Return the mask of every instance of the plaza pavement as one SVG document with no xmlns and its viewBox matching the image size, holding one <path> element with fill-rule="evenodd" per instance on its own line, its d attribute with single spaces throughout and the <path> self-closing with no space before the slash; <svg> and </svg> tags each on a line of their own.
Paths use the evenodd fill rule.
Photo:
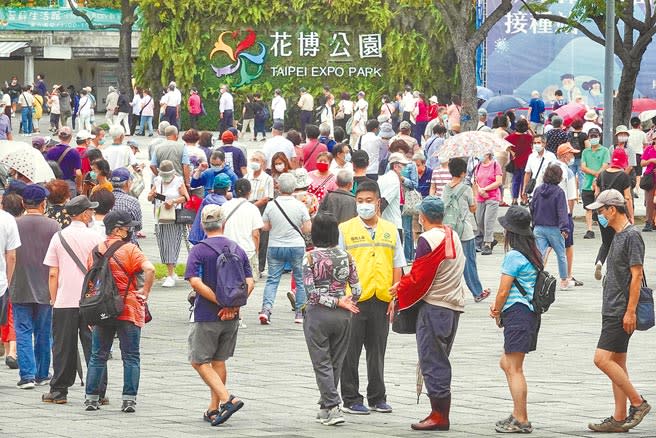
<svg viewBox="0 0 656 438">
<path fill-rule="evenodd" d="M 247 327 L 240 330 L 235 356 L 228 363 L 228 389 L 245 401 L 245 406 L 224 425 L 214 428 L 202 420 L 210 392 L 187 362 L 188 305 L 185 298 L 190 288 L 181 280 L 174 289 L 163 289 L 158 281 L 152 292 L 150 302 L 154 320 L 142 330 L 141 353 L 141 381 L 136 414 L 120 413 L 122 371 L 118 341 L 114 346 L 114 359 L 109 362 L 109 405 L 96 412 L 85 412 L 82 407 L 84 392 L 78 382 L 70 389 L 67 405 L 43 404 L 40 399 L 49 387 L 24 390 L 16 389 L 17 372 L 0 366 L 0 437 L 108 437 L 127 436 L 145 438 L 212 436 L 249 437 L 402 437 L 425 436 L 473 437 L 496 435 L 493 423 L 511 413 L 512 405 L 504 376 L 497 364 L 503 348 L 503 333 L 488 316 L 489 300 L 476 305 L 469 295 L 451 356 L 453 368 L 451 426 L 450 432 L 423 433 L 410 431 L 409 424 L 425 417 L 429 411 L 429 401 L 424 393 L 416 405 L 416 346 L 414 336 L 390 333 L 386 358 L 386 378 L 388 401 L 394 408 L 394 413 L 347 417 L 347 424 L 329 428 L 315 422 L 318 393 L 301 326 L 293 323 L 293 313 L 285 296 L 290 280 L 289 274 L 282 279 L 270 326 L 260 326 L 256 317 L 261 304 L 264 280 L 259 282 L 248 304 L 242 312 Z M 575 233 L 575 277 L 586 284 L 576 290 L 558 293 L 557 301 L 543 318 L 537 351 L 526 356 L 525 371 L 528 383 L 529 416 L 538 437 L 599 436 L 587 430 L 587 423 L 605 418 L 612 413 L 613 403 L 610 382 L 593 366 L 592 359 L 600 329 L 601 283 L 593 279 L 593 263 L 600 240 L 582 240 L 584 227 L 578 221 Z M 628 365 L 634 383 L 648 401 L 656 403 L 656 329 L 635 334 L 631 340 Z M 479 270 L 484 286 L 497 288 L 503 250 L 497 246 L 492 256 L 478 256 Z M 142 200 L 147 238 L 139 241 L 152 262 L 160 261 L 152 229 L 153 220 L 143 194 Z M 656 412 L 652 412 L 629 436 L 656 437 Z M 648 281 L 656 275 L 653 244 L 656 233 L 644 234 L 647 247 L 646 270 Z M 362 393 L 366 388 L 366 369 L 363 355 L 360 369 Z M 553 256 L 547 269 L 557 271 Z M 143 151 L 148 140 L 137 136 Z M 187 258 L 183 247 L 180 260 Z"/>
</svg>

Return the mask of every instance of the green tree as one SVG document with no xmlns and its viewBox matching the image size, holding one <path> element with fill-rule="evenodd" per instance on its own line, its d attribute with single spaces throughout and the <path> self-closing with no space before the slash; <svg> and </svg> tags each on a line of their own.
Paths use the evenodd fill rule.
<svg viewBox="0 0 656 438">
<path fill-rule="evenodd" d="M 462 104 L 461 114 L 465 121 L 462 126 L 463 130 L 475 129 L 477 123 L 476 72 L 476 49 L 484 40 L 491 28 L 512 9 L 512 0 L 502 0 L 498 7 L 488 15 L 481 25 L 477 28 L 475 24 L 476 20 L 475 11 L 475 1 L 469 0 L 435 0 L 435 6 L 440 13 L 444 22 L 448 29 L 457 60 L 459 73 Z"/>
<path fill-rule="evenodd" d="M 614 28 L 615 54 L 623 64 L 620 82 L 614 102 L 614 114 L 613 127 L 622 124 L 628 124 L 632 111 L 632 101 L 643 56 L 656 33 L 656 10 L 651 1 L 644 1 L 644 18 L 639 20 L 634 1 L 615 0 L 617 14 Z M 605 22 L 606 0 L 577 0 L 573 7 L 569 16 L 565 17 L 551 13 L 549 8 L 559 0 L 521 0 L 525 7 L 535 19 L 545 19 L 566 25 L 561 30 L 567 32 L 576 29 L 593 41 L 605 47 L 607 37 L 605 29 Z M 594 23 L 593 29 L 589 29 L 586 24 Z"/>
</svg>

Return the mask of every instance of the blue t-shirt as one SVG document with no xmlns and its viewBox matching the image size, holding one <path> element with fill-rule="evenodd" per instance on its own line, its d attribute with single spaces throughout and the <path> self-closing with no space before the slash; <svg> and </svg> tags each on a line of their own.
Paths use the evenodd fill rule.
<svg viewBox="0 0 656 438">
<path fill-rule="evenodd" d="M 335 140 L 328 138 L 330 137 L 320 136 L 319 138 L 319 142 L 325 145 L 326 145 L 328 152 L 332 153 L 332 151 L 333 147 L 337 144 Z"/>
<path fill-rule="evenodd" d="M 189 234 L 188 239 L 194 245 L 206 238 L 206 235 L 202 227 L 201 222 L 201 216 L 203 208 L 207 205 L 212 204 L 222 206 L 227 200 L 222 194 L 209 193 L 203 200 L 198 210 L 193 223 Z"/>
<path fill-rule="evenodd" d="M 235 174 L 237 178 L 242 178 L 246 176 L 242 174 L 241 168 L 247 166 L 247 160 L 240 148 L 230 145 L 226 145 L 218 148 L 223 151 L 225 155 L 225 162 L 232 170 Z"/>
<path fill-rule="evenodd" d="M 540 116 L 545 110 L 545 106 L 543 100 L 536 98 L 530 100 L 529 106 L 531 109 L 530 122 L 537 123 L 541 123 Z"/>
<path fill-rule="evenodd" d="M 194 188 L 203 186 L 205 189 L 205 196 L 212 191 L 215 177 L 219 174 L 224 173 L 230 178 L 231 182 L 231 191 L 235 196 L 235 184 L 238 179 L 237 175 L 233 171 L 229 166 L 225 166 L 221 169 L 215 168 L 210 168 L 202 172 L 198 179 L 192 177 L 190 181 L 191 188 Z"/>
<path fill-rule="evenodd" d="M 79 153 L 76 148 L 65 144 L 58 144 L 47 152 L 46 159 L 57 162 L 62 156 L 66 149 L 70 149 L 62 159 L 59 165 L 63 175 L 63 179 L 75 181 L 76 170 L 81 169 L 81 158 Z"/>
<path fill-rule="evenodd" d="M 502 265 L 502 274 L 514 277 L 524 289 L 527 295 L 523 295 L 515 285 L 512 285 L 507 299 L 502 311 L 506 310 L 516 303 L 520 303 L 527 306 L 532 311 L 534 310 L 531 302 L 536 281 L 537 281 L 537 270 L 523 254 L 515 250 L 510 250 L 505 256 Z"/>
<path fill-rule="evenodd" d="M 187 262 L 185 274 L 185 280 L 195 277 L 201 278 L 204 284 L 214 290 L 217 275 L 216 266 L 216 261 L 218 256 L 215 251 L 202 244 L 194 246 L 190 251 Z M 192 322 L 204 322 L 219 321 L 218 313 L 220 309 L 218 305 L 197 294 L 194 305 L 192 318 Z M 224 245 L 236 245 L 234 253 L 240 258 L 243 263 L 243 267 L 246 278 L 252 278 L 252 271 L 245 251 L 231 240 L 225 237 L 212 237 L 205 240 L 209 245 L 222 252 Z"/>
</svg>

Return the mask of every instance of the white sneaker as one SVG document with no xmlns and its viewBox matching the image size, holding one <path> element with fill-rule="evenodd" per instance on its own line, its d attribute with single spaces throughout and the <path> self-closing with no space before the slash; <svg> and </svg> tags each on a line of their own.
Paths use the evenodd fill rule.
<svg viewBox="0 0 656 438">
<path fill-rule="evenodd" d="M 175 279 L 172 277 L 168 277 L 168 275 L 164 281 L 163 280 L 162 287 L 168 287 L 166 288 L 175 287 Z"/>
<path fill-rule="evenodd" d="M 560 286 L 560 290 L 562 291 L 566 291 L 573 290 L 575 286 L 575 285 L 574 281 L 570 280 L 564 280 L 566 281 L 561 281 Z"/>
<path fill-rule="evenodd" d="M 174 272 L 172 276 L 170 277 L 172 277 L 174 281 L 178 281 L 180 279 L 178 275 Z"/>
<path fill-rule="evenodd" d="M 595 266 L 594 275 L 595 279 L 597 280 L 601 280 L 602 278 L 602 264 L 601 262 L 597 262 Z"/>
</svg>

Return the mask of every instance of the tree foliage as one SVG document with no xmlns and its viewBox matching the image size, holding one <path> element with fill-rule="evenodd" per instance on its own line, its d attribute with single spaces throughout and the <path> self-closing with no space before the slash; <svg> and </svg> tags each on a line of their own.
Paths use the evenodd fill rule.
<svg viewBox="0 0 656 438">
<path fill-rule="evenodd" d="M 267 77 L 267 81 L 260 80 L 242 88 L 247 92 L 260 92 L 269 97 L 275 88 L 281 88 L 284 94 L 295 94 L 300 86 L 304 86 L 316 94 L 324 83 L 334 86 L 337 91 L 356 91 L 361 89 L 377 98 L 382 94 L 395 93 L 407 82 L 426 93 L 449 94 L 457 80 L 454 57 L 439 13 L 430 0 L 334 0 L 330 1 L 310 0 L 291 0 L 287 2 L 272 2 L 268 0 L 255 0 L 236 2 L 221 0 L 210 2 L 203 0 L 139 0 L 144 21 L 139 54 L 135 70 L 137 82 L 158 89 L 174 79 L 183 90 L 196 85 L 205 97 L 216 96 L 220 82 L 213 79 L 213 72 L 207 68 L 206 58 L 221 31 L 252 28 L 264 35 L 276 30 L 310 30 L 320 32 L 323 41 L 331 31 L 344 28 L 366 32 L 380 32 L 384 37 L 383 77 L 374 79 L 354 78 Z M 313 61 L 293 55 L 288 61 L 295 65 L 310 65 Z"/>
</svg>

